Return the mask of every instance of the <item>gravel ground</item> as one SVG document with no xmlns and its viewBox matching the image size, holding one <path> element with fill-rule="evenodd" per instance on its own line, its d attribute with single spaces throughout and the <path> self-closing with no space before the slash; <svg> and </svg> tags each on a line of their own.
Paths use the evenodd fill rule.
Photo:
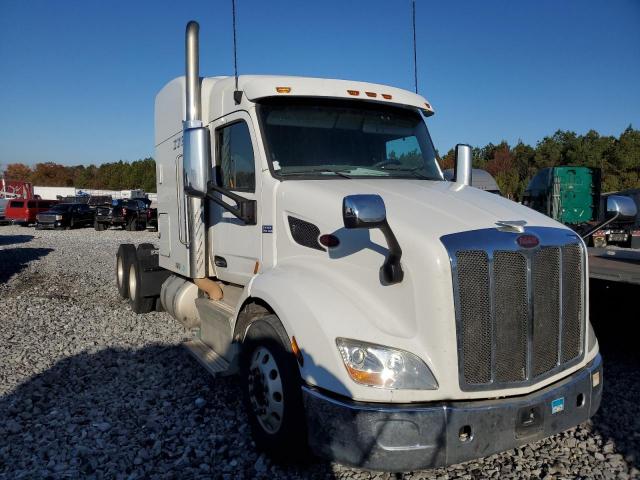
<svg viewBox="0 0 640 480">
<path fill-rule="evenodd" d="M 610 328 L 614 320 L 621 326 L 637 318 L 637 313 L 622 315 L 640 291 L 594 284 L 594 314 L 605 361 L 605 392 L 601 410 L 592 421 L 545 440 L 484 459 L 442 469 L 395 476 L 354 470 L 321 461 L 291 466 L 276 466 L 254 449 L 242 407 L 236 378 L 211 378 L 179 347 L 187 332 L 164 312 L 135 316 L 118 296 L 114 283 L 114 254 L 120 242 L 153 242 L 155 233 L 110 230 L 36 231 L 31 228 L 1 226 L 0 231 L 0 435 L 0 478 L 332 478 L 357 479 L 380 478 L 468 478 L 640 478 L 640 354 L 630 335 L 622 339 Z"/>
</svg>

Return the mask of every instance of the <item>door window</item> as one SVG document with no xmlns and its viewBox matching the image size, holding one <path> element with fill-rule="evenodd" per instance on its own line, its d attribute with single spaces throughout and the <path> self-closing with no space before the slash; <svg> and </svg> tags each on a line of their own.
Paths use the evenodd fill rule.
<svg viewBox="0 0 640 480">
<path fill-rule="evenodd" d="M 230 190 L 251 192 L 255 191 L 255 169 L 254 154 L 249 130 L 246 122 L 238 122 L 217 130 L 217 138 L 219 165 L 220 170 L 218 178 L 219 186 Z"/>
</svg>

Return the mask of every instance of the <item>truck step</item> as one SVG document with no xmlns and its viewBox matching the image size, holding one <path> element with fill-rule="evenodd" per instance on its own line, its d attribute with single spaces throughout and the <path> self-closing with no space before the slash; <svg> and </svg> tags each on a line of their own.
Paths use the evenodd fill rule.
<svg viewBox="0 0 640 480">
<path fill-rule="evenodd" d="M 183 343 L 183 345 L 188 352 L 204 367 L 214 376 L 227 373 L 230 365 L 228 361 L 218 354 L 199 339 L 193 339 Z"/>
</svg>

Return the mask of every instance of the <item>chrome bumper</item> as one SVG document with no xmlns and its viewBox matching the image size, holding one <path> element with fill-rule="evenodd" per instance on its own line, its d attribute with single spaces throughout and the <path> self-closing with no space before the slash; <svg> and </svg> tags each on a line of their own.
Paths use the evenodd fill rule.
<svg viewBox="0 0 640 480">
<path fill-rule="evenodd" d="M 602 391 L 602 370 L 600 354 L 584 368 L 557 382 L 531 394 L 494 400 L 460 401 L 423 404 L 387 404 L 365 403 L 335 398 L 310 387 L 303 388 L 310 446 L 315 453 L 343 464 L 366 469 L 397 472 L 439 467 L 454 464 L 504 451 L 526 443 L 530 443 L 568 429 L 589 419 L 599 408 Z M 594 375 L 599 379 L 594 387 Z"/>
</svg>

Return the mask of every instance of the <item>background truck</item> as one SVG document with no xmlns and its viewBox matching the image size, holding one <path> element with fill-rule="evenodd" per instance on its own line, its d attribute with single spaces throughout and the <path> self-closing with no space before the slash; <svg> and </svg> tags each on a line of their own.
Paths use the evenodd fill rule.
<svg viewBox="0 0 640 480">
<path fill-rule="evenodd" d="M 153 219 L 153 213 L 150 208 L 150 202 L 146 199 L 121 199 L 119 200 L 113 200 L 110 205 L 105 205 L 96 207 L 94 226 L 95 230 L 102 231 L 112 226 L 119 226 L 127 230 L 133 231 L 147 228 L 147 225 L 153 223 L 158 224 Z"/>
<path fill-rule="evenodd" d="M 471 147 L 457 146 L 454 182 L 444 181 L 424 119 L 434 113 L 430 104 L 420 95 L 392 87 L 356 81 L 277 76 L 200 77 L 198 70 L 198 25 L 190 21 L 186 34 L 186 76 L 171 80 L 156 97 L 155 112 L 159 243 L 120 246 L 116 258 L 116 282 L 120 293 L 139 314 L 161 307 L 195 334 L 185 346 L 213 374 L 239 374 L 248 417 L 257 446 L 277 458 L 296 458 L 308 450 L 342 463 L 375 470 L 402 471 L 446 465 L 502 451 L 562 431 L 588 419 L 599 407 L 602 390 L 602 367 L 596 339 L 588 319 L 586 246 L 578 234 L 548 217 L 504 198 L 472 188 Z M 628 199 L 612 197 L 607 210 L 620 217 L 636 213 Z"/>
<path fill-rule="evenodd" d="M 637 220 L 631 217 L 625 217 L 607 221 L 606 204 L 610 195 L 624 195 L 623 193 L 601 194 L 601 172 L 598 168 L 575 166 L 562 166 L 542 169 L 532 178 L 523 196 L 522 203 L 568 226 L 583 236 L 588 232 L 590 241 L 596 247 L 604 247 L 608 244 L 630 246 Z M 605 228 L 593 229 L 602 223 L 606 223 Z"/>
<path fill-rule="evenodd" d="M 590 227 L 592 223 L 599 220 L 601 193 L 601 171 L 597 168 L 573 166 L 562 166 L 542 169 L 534 176 L 528 185 L 523 196 L 522 203 L 527 206 L 579 231 Z"/>
</svg>

